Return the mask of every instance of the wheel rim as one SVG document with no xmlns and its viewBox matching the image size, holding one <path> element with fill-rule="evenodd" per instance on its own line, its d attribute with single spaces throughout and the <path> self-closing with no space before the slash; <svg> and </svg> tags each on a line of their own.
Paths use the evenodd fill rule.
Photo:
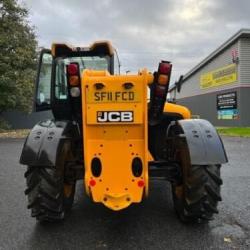
<svg viewBox="0 0 250 250">
<path fill-rule="evenodd" d="M 65 184 L 64 183 L 64 188 L 63 193 L 64 191 L 64 196 L 65 198 L 69 198 L 72 194 L 74 189 L 73 190 L 73 185 Z"/>
<path fill-rule="evenodd" d="M 182 199 L 183 195 L 183 186 L 181 185 L 177 186 L 174 186 L 174 193 L 177 199 Z"/>
</svg>

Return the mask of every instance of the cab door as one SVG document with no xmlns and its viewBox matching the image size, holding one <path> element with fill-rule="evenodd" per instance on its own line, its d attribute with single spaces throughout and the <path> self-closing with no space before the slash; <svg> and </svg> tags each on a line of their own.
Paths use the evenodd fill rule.
<svg viewBox="0 0 250 250">
<path fill-rule="evenodd" d="M 37 112 L 41 111 L 50 110 L 51 108 L 51 89 L 52 69 L 52 63 L 53 59 L 52 57 L 51 50 L 47 49 L 43 49 L 40 54 L 40 55 L 37 74 L 36 81 L 34 104 L 34 111 Z"/>
</svg>

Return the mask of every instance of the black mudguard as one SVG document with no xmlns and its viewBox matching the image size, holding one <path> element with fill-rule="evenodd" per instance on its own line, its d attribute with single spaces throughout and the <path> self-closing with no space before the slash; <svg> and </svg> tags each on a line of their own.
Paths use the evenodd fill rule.
<svg viewBox="0 0 250 250">
<path fill-rule="evenodd" d="M 178 124 L 181 128 L 184 134 L 188 147 L 190 156 L 190 160 L 192 165 L 205 165 L 220 164 L 228 162 L 228 159 L 224 147 L 223 143 L 221 139 L 216 130 L 211 123 L 206 120 L 200 119 L 187 119 L 185 120 L 179 120 L 173 123 Z"/>
<path fill-rule="evenodd" d="M 66 140 L 74 140 L 80 137 L 77 127 L 77 125 L 73 124 L 72 121 L 58 121 L 49 120 L 43 121 L 35 125 L 25 141 L 20 159 L 20 163 L 25 165 L 36 166 L 55 166 L 58 159 L 58 153 L 62 144 Z"/>
</svg>

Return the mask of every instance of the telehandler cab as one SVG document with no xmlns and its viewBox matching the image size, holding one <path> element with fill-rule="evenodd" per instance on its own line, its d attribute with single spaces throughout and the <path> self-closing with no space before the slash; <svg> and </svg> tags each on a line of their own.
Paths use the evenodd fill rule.
<svg viewBox="0 0 250 250">
<path fill-rule="evenodd" d="M 115 211 L 123 209 L 134 203 L 140 203 L 144 197 L 148 196 L 149 184 L 149 179 L 160 179 L 171 182 L 174 207 L 180 219 L 185 222 L 209 221 L 217 211 L 217 203 L 221 200 L 220 189 L 222 182 L 220 175 L 220 168 L 222 164 L 227 162 L 227 157 L 221 140 L 215 129 L 208 121 L 200 119 L 191 119 L 190 111 L 185 107 L 166 102 L 172 66 L 171 62 L 163 61 L 159 63 L 158 71 L 151 75 L 145 68 L 136 75 L 115 75 L 115 54 L 112 45 L 106 41 L 94 42 L 90 47 L 74 47 L 64 44 L 53 44 L 51 50 L 44 49 L 41 52 L 36 83 L 35 111 L 51 110 L 55 119 L 38 122 L 32 130 L 25 141 L 20 160 L 21 164 L 27 165 L 25 176 L 27 183 L 28 208 L 31 209 L 31 215 L 39 221 L 50 221 L 61 220 L 70 209 L 74 198 L 76 181 L 82 178 L 88 196 L 95 202 L 103 203 L 107 207 Z M 146 96 L 150 88 L 150 101 Z"/>
</svg>

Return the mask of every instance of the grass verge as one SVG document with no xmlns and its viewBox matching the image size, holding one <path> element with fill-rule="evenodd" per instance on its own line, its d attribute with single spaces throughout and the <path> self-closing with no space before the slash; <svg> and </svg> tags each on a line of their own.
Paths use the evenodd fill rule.
<svg viewBox="0 0 250 250">
<path fill-rule="evenodd" d="M 220 135 L 231 136 L 246 137 L 250 137 L 250 127 L 218 127 L 216 128 L 218 132 Z"/>
<path fill-rule="evenodd" d="M 231 136 L 246 137 L 250 137 L 250 127 L 216 127 L 217 130 L 220 135 Z M 0 138 L 25 138 L 28 134 L 30 131 L 30 129 L 9 130 L 4 130 L 0 129 Z"/>
<path fill-rule="evenodd" d="M 26 129 L 12 130 L 1 130 L 0 128 L 0 138 L 25 138 L 28 134 L 30 131 L 30 129 Z"/>
</svg>

